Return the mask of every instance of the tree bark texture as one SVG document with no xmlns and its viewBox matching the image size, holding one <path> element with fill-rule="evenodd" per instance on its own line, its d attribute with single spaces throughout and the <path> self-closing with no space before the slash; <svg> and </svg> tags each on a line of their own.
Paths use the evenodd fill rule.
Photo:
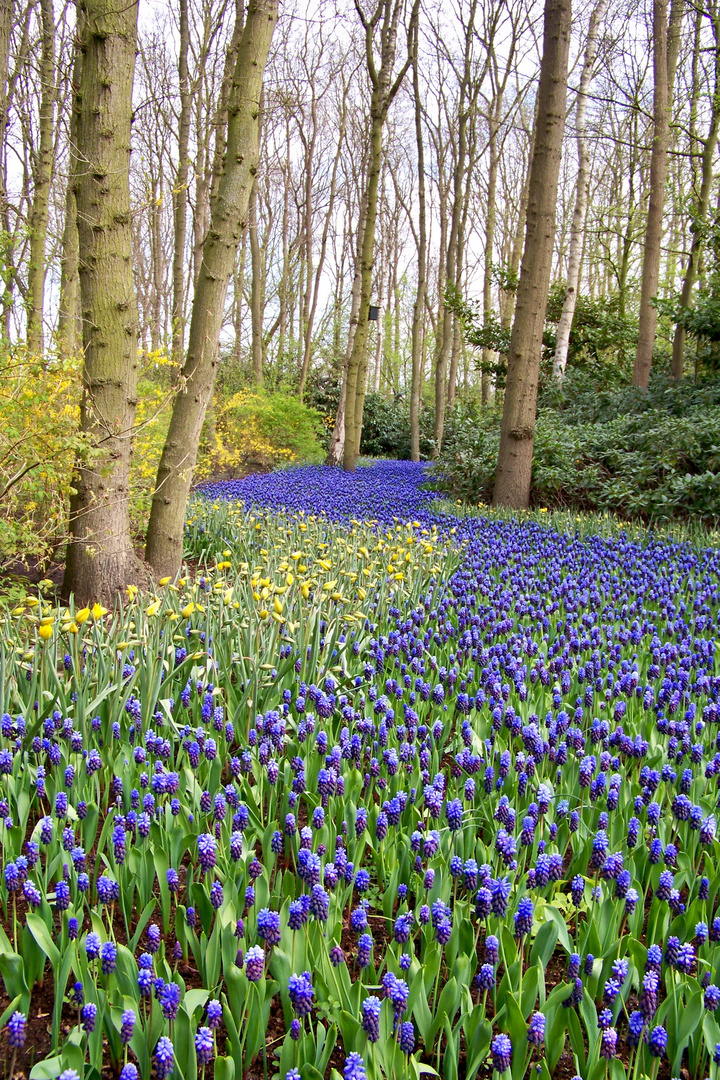
<svg viewBox="0 0 720 1080">
<path fill-rule="evenodd" d="M 146 557 L 156 574 L 176 574 L 181 566 L 184 519 L 206 409 L 211 399 L 216 373 L 218 347 L 227 291 L 246 220 L 250 195 L 257 167 L 261 91 L 266 60 L 278 13 L 278 0 L 250 0 L 235 67 L 228 109 L 227 139 L 223 166 L 201 260 L 193 301 L 186 358 L 155 485 L 147 538 Z"/>
<path fill-rule="evenodd" d="M 138 580 L 142 568 L 134 553 L 130 531 L 129 488 L 132 437 L 136 403 L 138 315 L 133 283 L 129 178 L 132 90 L 137 34 L 137 2 L 118 6 L 111 0 L 81 0 L 77 10 L 83 63 L 77 94 L 77 159 L 74 183 L 78 217 L 79 269 L 84 354 L 81 426 L 92 449 L 91 456 L 78 464 L 71 503 L 71 537 L 67 551 L 63 592 L 82 604 L 92 600 L 108 602 L 119 589 Z"/>
<path fill-rule="evenodd" d="M 571 18 L 571 0 L 545 0 L 544 33 L 534 143 L 530 170 L 525 242 L 510 346 L 494 498 L 494 504 L 518 508 L 528 507 L 529 503 L 540 359 L 552 260 L 559 172 L 564 128 Z"/>
<path fill-rule="evenodd" d="M 79 261 L 79 245 L 75 188 L 77 167 L 78 101 L 76 94 L 79 88 L 82 68 L 82 51 L 76 38 L 74 54 L 72 79 L 73 95 L 70 124 L 68 179 L 65 200 L 65 214 L 62 241 L 60 295 L 58 317 L 58 348 L 64 356 L 77 356 L 82 348 L 82 326 L 80 304 Z"/>
</svg>

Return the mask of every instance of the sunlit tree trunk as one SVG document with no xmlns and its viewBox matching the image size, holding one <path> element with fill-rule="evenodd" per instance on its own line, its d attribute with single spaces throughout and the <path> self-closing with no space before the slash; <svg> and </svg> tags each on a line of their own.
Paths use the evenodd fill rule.
<svg viewBox="0 0 720 1080">
<path fill-rule="evenodd" d="M 278 0 L 250 0 L 236 62 L 229 99 L 226 149 L 193 301 L 186 358 L 155 485 L 145 554 L 154 571 L 160 575 L 175 574 L 181 566 L 184 517 L 205 414 L 214 387 L 219 340 L 226 296 L 246 220 L 250 195 L 257 167 L 260 102 L 266 59 L 277 18 Z"/>
<path fill-rule="evenodd" d="M 495 504 L 517 508 L 528 507 L 529 501 L 538 385 L 543 331 L 552 263 L 558 183 L 564 127 L 571 17 L 571 0 L 545 0 L 544 34 L 533 151 L 530 171 L 525 243 L 510 346 L 494 498 Z"/>
<path fill-rule="evenodd" d="M 66 596 L 73 593 L 79 603 L 95 600 L 108 602 L 119 589 L 138 580 L 142 570 L 133 550 L 129 511 L 129 481 L 137 379 L 137 308 L 133 284 L 129 179 L 132 91 L 137 35 L 137 2 L 118 6 L 111 0 L 82 0 L 77 11 L 83 60 L 77 95 L 77 159 L 75 177 L 77 203 L 84 355 L 81 424 L 93 454 L 76 468 L 63 590 Z"/>
</svg>

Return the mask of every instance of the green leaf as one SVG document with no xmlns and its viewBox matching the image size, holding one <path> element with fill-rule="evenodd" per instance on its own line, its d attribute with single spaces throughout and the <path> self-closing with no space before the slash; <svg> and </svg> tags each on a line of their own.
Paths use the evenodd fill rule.
<svg viewBox="0 0 720 1080">
<path fill-rule="evenodd" d="M 58 1056 L 36 1063 L 33 1067 L 30 1073 L 29 1080 L 56 1080 L 60 1075 L 63 1070 L 63 1059 Z"/>
<path fill-rule="evenodd" d="M 553 905 L 548 904 L 543 908 L 546 919 L 551 919 L 554 923 L 558 932 L 558 939 L 568 954 L 572 953 L 572 948 L 569 937 L 566 923 L 564 917 L 558 909 Z"/>
<path fill-rule="evenodd" d="M 540 926 L 531 950 L 529 961 L 529 965 L 534 965 L 539 961 L 542 967 L 546 968 L 554 950 L 558 939 L 558 929 L 554 919 L 551 918 Z"/>
<path fill-rule="evenodd" d="M 50 961 L 53 968 L 57 968 L 60 963 L 60 952 L 50 936 L 50 933 L 44 921 L 34 912 L 28 912 L 26 918 L 27 925 L 30 932 L 36 942 Z"/>
</svg>

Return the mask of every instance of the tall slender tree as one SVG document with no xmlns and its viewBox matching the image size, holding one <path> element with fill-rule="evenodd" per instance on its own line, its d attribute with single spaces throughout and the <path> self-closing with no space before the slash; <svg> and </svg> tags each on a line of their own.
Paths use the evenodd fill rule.
<svg viewBox="0 0 720 1080">
<path fill-rule="evenodd" d="M 584 60 L 577 95 L 575 121 L 578 163 L 575 203 L 571 229 L 565 297 L 557 331 L 553 370 L 554 377 L 559 381 L 563 379 L 568 357 L 570 336 L 578 295 L 587 211 L 589 180 L 589 157 L 587 131 L 587 110 L 589 90 L 596 59 L 599 30 L 610 0 L 598 0 L 590 15 Z"/>
<path fill-rule="evenodd" d="M 226 297 L 247 215 L 250 195 L 257 168 L 260 108 L 264 72 L 278 10 L 278 0 L 250 0 L 239 46 L 228 101 L 228 119 L 225 151 L 207 237 L 204 242 L 192 308 L 187 353 L 156 480 L 146 543 L 146 560 L 157 574 L 175 574 L 181 566 L 184 519 L 204 418 L 214 388 L 218 350 Z"/>
<path fill-rule="evenodd" d="M 643 252 L 638 338 L 633 375 L 633 384 L 647 390 L 652 364 L 658 313 L 654 301 L 658 293 L 668 153 L 670 134 L 670 114 L 684 0 L 673 0 L 668 27 L 667 0 L 653 0 L 653 140 L 650 165 L 649 200 Z"/>
<path fill-rule="evenodd" d="M 369 16 L 365 14 L 359 0 L 354 1 L 365 35 L 365 53 L 368 74 L 371 86 L 369 161 L 361 260 L 360 305 L 351 354 L 347 366 L 345 397 L 345 439 L 342 466 L 348 471 L 354 470 L 360 442 L 366 385 L 368 324 L 375 250 L 375 230 L 377 215 L 379 181 L 382 164 L 383 130 L 389 109 L 401 86 L 410 63 L 409 55 L 398 73 L 394 75 L 399 24 L 405 5 L 403 0 L 379 0 Z M 419 0 L 413 0 L 410 23 L 418 18 Z M 376 63 L 375 49 L 379 51 L 380 65 Z"/>
<path fill-rule="evenodd" d="M 520 508 L 527 507 L 529 502 L 541 350 L 553 251 L 558 184 L 564 127 L 571 20 L 571 0 L 545 0 L 544 32 L 533 149 L 529 181 L 525 242 L 517 294 L 516 308 L 509 349 L 507 375 L 494 495 L 494 504 Z"/>
</svg>

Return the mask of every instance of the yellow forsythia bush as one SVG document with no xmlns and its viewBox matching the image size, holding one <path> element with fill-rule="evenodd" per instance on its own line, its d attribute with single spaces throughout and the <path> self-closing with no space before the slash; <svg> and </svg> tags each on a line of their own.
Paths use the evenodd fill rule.
<svg viewBox="0 0 720 1080">
<path fill-rule="evenodd" d="M 259 388 L 246 388 L 224 401 L 215 400 L 212 421 L 208 426 L 207 437 L 208 443 L 201 457 L 196 474 L 197 480 L 266 470 L 286 464 L 320 463 L 324 455 L 319 439 L 323 420 L 318 412 L 302 403 L 297 397 L 280 392 L 270 393 Z"/>
<path fill-rule="evenodd" d="M 23 348 L 0 353 L 0 565 L 27 557 L 46 559 L 65 539 L 73 463 L 86 449 L 85 441 L 78 429 L 80 397 L 79 362 L 73 359 L 52 359 L 29 356 Z"/>
</svg>

